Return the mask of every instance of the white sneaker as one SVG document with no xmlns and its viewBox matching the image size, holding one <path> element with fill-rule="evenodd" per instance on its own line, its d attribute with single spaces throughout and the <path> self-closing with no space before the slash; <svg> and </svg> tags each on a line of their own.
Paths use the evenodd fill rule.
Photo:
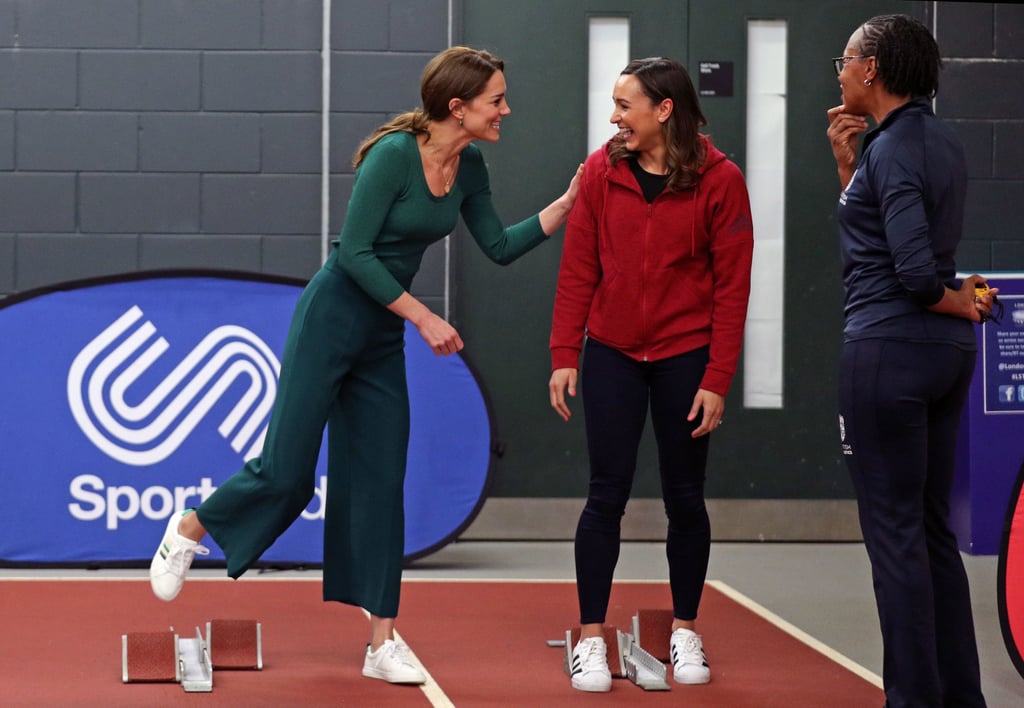
<svg viewBox="0 0 1024 708">
<path fill-rule="evenodd" d="M 388 639 L 375 651 L 371 651 L 368 644 L 362 672 L 363 676 L 380 679 L 397 684 L 422 684 L 426 682 L 426 678 L 422 671 L 413 663 L 409 656 L 407 645 L 397 643 L 393 640 Z"/>
<path fill-rule="evenodd" d="M 162 540 L 151 562 L 150 571 L 150 578 L 152 590 L 157 597 L 165 601 L 171 601 L 178 595 L 184 583 L 186 575 L 195 555 L 209 555 L 209 549 L 179 534 L 178 527 L 181 518 L 187 513 L 194 513 L 191 509 L 180 514 L 172 514 L 169 520 Z"/>
<path fill-rule="evenodd" d="M 570 673 L 572 687 L 578 690 L 592 692 L 607 692 L 611 690 L 612 679 L 607 660 L 607 646 L 603 637 L 591 637 L 580 640 L 573 649 Z"/>
<path fill-rule="evenodd" d="M 701 637 L 693 631 L 683 628 L 679 628 L 672 632 L 670 640 L 670 654 L 673 667 L 673 677 L 676 682 L 682 684 L 707 684 L 711 678 L 711 672 L 703 649 Z"/>
</svg>

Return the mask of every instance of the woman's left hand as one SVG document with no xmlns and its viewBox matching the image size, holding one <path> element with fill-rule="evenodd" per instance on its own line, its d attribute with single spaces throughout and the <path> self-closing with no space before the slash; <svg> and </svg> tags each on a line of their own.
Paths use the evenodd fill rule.
<svg viewBox="0 0 1024 708">
<path fill-rule="evenodd" d="M 574 174 L 566 191 L 557 199 L 542 210 L 539 214 L 541 227 L 545 234 L 549 236 L 564 223 L 573 207 L 579 191 L 579 187 L 583 172 L 583 164 L 581 163 Z"/>
<path fill-rule="evenodd" d="M 724 396 L 704 389 L 698 389 L 693 402 L 692 408 L 687 417 L 687 421 L 694 421 L 703 408 L 700 425 L 693 432 L 691 437 L 696 438 L 711 433 L 721 424 L 724 411 Z"/>
<path fill-rule="evenodd" d="M 580 181 L 583 173 L 584 165 L 581 163 L 574 174 L 566 191 L 563 196 L 563 198 L 567 203 L 570 209 L 574 203 L 578 194 Z"/>
</svg>

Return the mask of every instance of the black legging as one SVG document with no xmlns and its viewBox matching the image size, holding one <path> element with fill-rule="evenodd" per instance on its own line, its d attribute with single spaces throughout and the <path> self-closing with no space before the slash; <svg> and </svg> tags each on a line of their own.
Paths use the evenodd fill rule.
<svg viewBox="0 0 1024 708">
<path fill-rule="evenodd" d="M 636 466 L 639 445 L 649 407 L 658 448 L 662 494 L 669 523 L 666 550 L 675 618 L 685 620 L 695 620 L 704 584 L 710 551 L 710 524 L 703 497 L 709 437 L 691 438 L 692 431 L 699 425 L 700 415 L 690 423 L 686 419 L 709 359 L 707 347 L 659 361 L 645 362 L 635 361 L 615 349 L 588 338 L 584 352 L 581 383 L 590 465 L 589 497 L 579 520 L 575 540 L 577 586 L 582 624 L 604 623 L 620 544 L 620 522 L 628 500 Z"/>
</svg>

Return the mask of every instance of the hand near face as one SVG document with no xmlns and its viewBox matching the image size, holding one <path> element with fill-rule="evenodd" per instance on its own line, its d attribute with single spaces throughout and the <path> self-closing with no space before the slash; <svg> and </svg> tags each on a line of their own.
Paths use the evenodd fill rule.
<svg viewBox="0 0 1024 708">
<path fill-rule="evenodd" d="M 847 186 L 856 168 L 859 135 L 868 129 L 866 117 L 845 112 L 845 104 L 831 108 L 827 112 L 829 123 L 827 134 L 839 171 L 843 188 Z"/>
</svg>

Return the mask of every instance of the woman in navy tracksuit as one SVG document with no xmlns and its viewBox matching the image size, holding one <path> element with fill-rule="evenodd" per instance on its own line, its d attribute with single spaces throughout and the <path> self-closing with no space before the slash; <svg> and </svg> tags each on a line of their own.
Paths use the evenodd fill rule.
<svg viewBox="0 0 1024 708">
<path fill-rule="evenodd" d="M 954 134 L 934 115 L 930 100 L 937 91 L 941 59 L 935 41 L 924 26 L 905 15 L 873 17 L 853 33 L 842 56 L 834 59 L 844 103 L 828 111 L 830 138 L 843 188 L 837 210 L 845 292 L 845 326 L 840 371 L 840 431 L 842 450 L 856 490 L 862 532 L 871 564 L 884 648 L 883 676 L 888 706 L 984 706 L 967 579 L 955 536 L 947 524 L 958 426 L 974 367 L 976 344 L 972 323 L 986 319 L 994 293 L 976 297 L 974 285 L 984 280 L 975 274 L 958 283 L 954 258 L 962 233 L 967 174 L 963 149 Z M 866 134 L 859 163 L 855 151 L 869 114 L 878 126 Z"/>
</svg>

